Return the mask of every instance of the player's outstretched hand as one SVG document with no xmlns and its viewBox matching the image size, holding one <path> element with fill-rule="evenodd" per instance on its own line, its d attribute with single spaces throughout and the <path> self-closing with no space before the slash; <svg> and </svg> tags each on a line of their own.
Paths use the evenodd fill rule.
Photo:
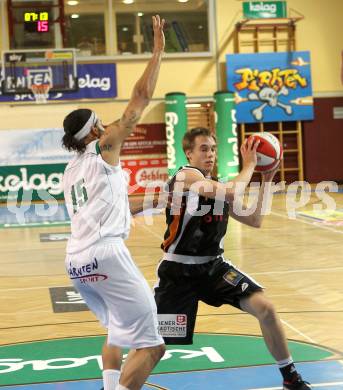
<svg viewBox="0 0 343 390">
<path fill-rule="evenodd" d="M 164 50 L 165 44 L 165 38 L 163 30 L 165 24 L 165 20 L 163 18 L 162 21 L 159 15 L 154 15 L 156 16 L 152 16 L 153 25 L 154 37 L 154 47 L 153 51 L 156 52 L 161 52 Z"/>
</svg>

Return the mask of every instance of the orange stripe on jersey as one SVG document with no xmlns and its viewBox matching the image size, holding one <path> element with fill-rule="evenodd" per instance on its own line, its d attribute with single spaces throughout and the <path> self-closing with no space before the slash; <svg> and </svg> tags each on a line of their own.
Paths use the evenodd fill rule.
<svg viewBox="0 0 343 390">
<path fill-rule="evenodd" d="M 167 251 L 168 247 L 172 244 L 176 237 L 177 232 L 179 227 L 181 216 L 182 215 L 175 215 L 173 220 L 169 227 L 170 233 L 169 237 L 163 242 L 163 247 L 164 251 Z"/>
</svg>

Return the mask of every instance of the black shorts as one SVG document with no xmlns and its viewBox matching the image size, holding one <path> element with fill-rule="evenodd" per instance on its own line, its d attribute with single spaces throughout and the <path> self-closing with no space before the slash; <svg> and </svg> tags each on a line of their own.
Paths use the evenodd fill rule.
<svg viewBox="0 0 343 390">
<path fill-rule="evenodd" d="M 240 309 L 240 299 L 248 296 L 257 291 L 261 291 L 263 287 L 259 285 L 252 279 L 231 264 L 225 261 L 221 257 L 204 264 L 184 264 L 166 260 L 163 260 L 158 267 L 158 274 L 159 280 L 158 285 L 154 288 L 158 314 L 171 314 L 178 319 L 181 319 L 180 322 L 168 321 L 160 321 L 160 330 L 166 344 L 192 344 L 195 324 L 198 307 L 198 302 L 201 301 L 212 306 L 218 307 L 224 304 L 228 304 Z M 182 324 L 185 329 L 176 335 L 174 330 L 182 330 Z M 159 319 L 170 318 L 167 316 L 159 316 Z M 167 333 L 170 329 L 172 333 Z M 169 334 L 168 338 L 165 334 Z"/>
</svg>

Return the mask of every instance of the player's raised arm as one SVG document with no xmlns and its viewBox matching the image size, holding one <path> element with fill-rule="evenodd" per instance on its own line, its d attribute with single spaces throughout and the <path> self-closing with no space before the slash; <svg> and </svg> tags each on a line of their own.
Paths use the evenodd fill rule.
<svg viewBox="0 0 343 390">
<path fill-rule="evenodd" d="M 100 141 L 100 147 L 103 157 L 107 158 L 106 152 L 112 153 L 112 156 L 108 156 L 113 160 L 113 151 L 118 159 L 121 145 L 124 140 L 134 129 L 141 116 L 143 111 L 149 103 L 155 89 L 159 73 L 161 60 L 165 44 L 165 39 L 163 31 L 165 20 L 161 20 L 159 15 L 152 16 L 154 36 L 154 46 L 152 56 L 148 63 L 144 72 L 135 85 L 129 102 L 121 118 L 106 127 L 106 132 Z"/>
</svg>

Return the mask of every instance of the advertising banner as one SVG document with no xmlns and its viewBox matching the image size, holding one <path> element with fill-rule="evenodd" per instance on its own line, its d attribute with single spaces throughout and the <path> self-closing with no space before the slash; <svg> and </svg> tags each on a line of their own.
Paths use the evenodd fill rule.
<svg viewBox="0 0 343 390">
<path fill-rule="evenodd" d="M 50 92 L 48 100 L 69 100 L 92 99 L 102 99 L 115 98 L 117 95 L 117 87 L 116 64 L 113 63 L 109 64 L 78 64 L 77 67 L 79 88 L 77 92 L 64 93 Z M 1 95 L 0 91 L 0 102 L 16 102 L 35 101 L 33 94 L 27 94 Z"/>
<path fill-rule="evenodd" d="M 42 200 L 38 193 L 41 190 L 41 195 L 45 192 L 47 196 L 51 195 L 56 199 L 63 199 L 62 180 L 64 170 L 67 163 L 74 155 L 62 148 L 61 141 L 63 133 L 63 129 L 38 129 L 36 130 L 18 130 L 2 131 L 0 143 L 2 152 L 0 156 L 0 201 L 21 199 L 24 191 L 24 198 L 29 197 L 31 198 L 26 200 Z"/>
<path fill-rule="evenodd" d="M 169 176 L 171 176 L 177 171 L 180 166 L 187 164 L 187 160 L 182 148 L 182 140 L 183 136 L 187 130 L 186 94 L 182 93 L 177 92 L 166 94 L 165 99 L 166 108 L 165 115 L 167 145 L 168 171 Z"/>
<path fill-rule="evenodd" d="M 235 54 L 226 56 L 227 79 L 227 88 L 235 93 L 235 98 L 237 110 L 237 123 L 245 123 L 312 120 L 314 118 L 312 88 L 310 51 L 298 51 L 296 52 L 282 52 L 247 54 Z"/>
<path fill-rule="evenodd" d="M 23 200 L 30 201 L 37 201 L 42 200 L 48 202 L 52 197 L 58 200 L 63 200 L 63 190 L 62 181 L 64 170 L 68 162 L 73 158 L 74 154 L 62 148 L 61 141 L 63 134 L 63 129 L 38 129 L 36 130 L 20 130 L 2 131 L 0 145 L 2 152 L 0 156 L 0 202 Z M 124 145 L 121 156 L 123 168 L 127 168 L 131 171 L 130 178 L 130 193 L 143 193 L 148 182 L 160 181 L 167 181 L 167 170 L 165 128 L 164 124 L 147 124 L 138 126 L 133 135 Z"/>
<path fill-rule="evenodd" d="M 245 18 L 250 19 L 255 19 L 262 18 L 260 19 L 271 18 L 287 18 L 287 12 L 286 1 L 281 1 L 275 0 L 277 1 L 246 1 L 242 3 L 243 7 L 243 14 Z"/>
<path fill-rule="evenodd" d="M 166 353 L 154 370 L 153 375 L 149 377 L 149 382 L 143 389 L 207 389 L 223 389 L 229 378 L 231 382 L 229 389 L 250 389 L 258 385 L 259 389 L 275 389 L 279 387 L 270 387 L 278 381 L 271 365 L 275 362 L 268 353 L 262 337 L 256 336 L 200 333 L 196 332 L 193 345 L 168 345 Z M 101 378 L 103 365 L 100 352 L 106 336 L 71 337 L 48 340 L 24 342 L 0 346 L 0 382 L 2 386 L 10 386 L 14 389 L 21 389 L 20 385 L 26 385 L 22 389 L 61 389 L 66 388 L 70 390 L 81 389 L 99 389 L 103 385 L 100 379 L 94 380 L 94 378 Z M 330 384 L 342 383 L 342 370 L 341 363 L 332 359 L 336 353 L 323 347 L 298 341 L 289 341 L 294 361 L 307 362 L 303 366 L 305 370 L 312 362 L 318 365 L 307 369 L 311 372 L 321 372 Z M 60 286 L 55 297 L 58 306 L 74 306 L 82 308 L 79 294 L 71 287 Z M 263 379 L 273 377 L 269 383 Z M 129 351 L 124 349 L 124 359 Z M 323 377 L 319 377 L 318 383 L 323 382 Z M 239 387 L 231 384 L 239 382 Z M 262 378 L 261 382 L 256 381 L 258 377 Z M 325 362 L 333 365 L 326 367 Z M 256 371 L 259 366 L 262 370 Z"/>
<path fill-rule="evenodd" d="M 165 123 L 158 123 L 156 124 L 141 124 L 137 125 L 134 131 L 125 141 L 122 147 L 121 152 L 121 156 L 133 155 L 154 154 L 166 154 L 166 142 Z"/>
<path fill-rule="evenodd" d="M 129 194 L 144 194 L 147 187 L 151 188 L 156 187 L 162 188 L 168 179 L 168 174 L 167 161 L 166 157 L 160 158 L 149 158 L 147 155 L 143 158 L 138 158 L 140 159 L 133 158 L 122 160 L 122 166 L 130 175 L 129 190 Z"/>
<path fill-rule="evenodd" d="M 234 93 L 223 91 L 217 91 L 214 95 L 215 122 L 217 142 L 217 175 L 220 180 L 228 180 L 231 178 L 236 176 L 239 172 L 239 164 L 238 143 L 237 132 L 236 113 L 234 97 Z"/>
<path fill-rule="evenodd" d="M 15 202 L 21 200 L 29 202 L 32 200 L 34 201 L 43 200 L 48 202 L 53 197 L 58 200 L 63 199 L 63 193 L 62 182 L 63 174 L 66 164 L 46 164 L 28 165 L 23 164 L 14 166 L 0 166 L 0 203 L 8 200 Z"/>
</svg>

